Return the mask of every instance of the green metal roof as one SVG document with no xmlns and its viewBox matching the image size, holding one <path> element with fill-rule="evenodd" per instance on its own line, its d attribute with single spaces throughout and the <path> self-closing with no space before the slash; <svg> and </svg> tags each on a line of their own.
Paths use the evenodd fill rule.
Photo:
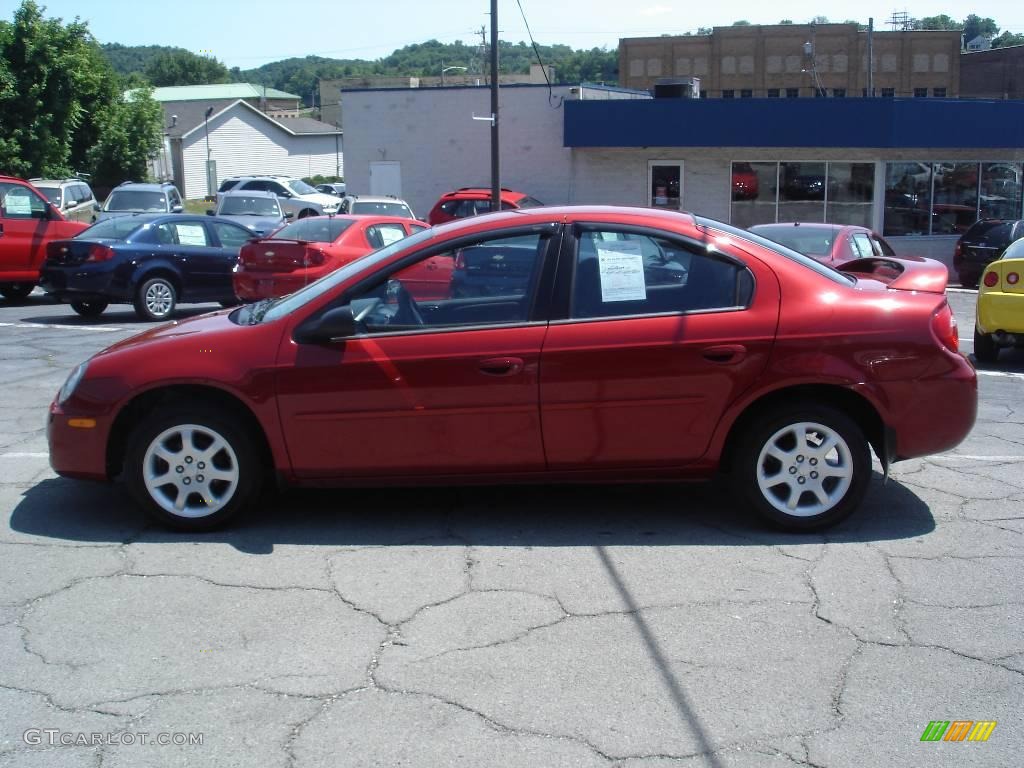
<svg viewBox="0 0 1024 768">
<path fill-rule="evenodd" d="M 269 99 L 282 99 L 299 100 L 300 96 L 268 87 L 264 90 L 262 85 L 246 83 L 229 83 L 223 84 L 165 87 L 154 88 L 153 98 L 159 102 L 206 100 L 226 100 L 259 98 L 263 96 Z"/>
</svg>

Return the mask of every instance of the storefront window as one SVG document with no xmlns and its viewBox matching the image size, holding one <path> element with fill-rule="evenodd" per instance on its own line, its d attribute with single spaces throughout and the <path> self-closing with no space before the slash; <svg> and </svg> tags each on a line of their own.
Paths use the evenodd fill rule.
<svg viewBox="0 0 1024 768">
<path fill-rule="evenodd" d="M 979 205 L 979 218 L 993 218 L 1014 219 L 1022 217 L 1022 173 L 1024 169 L 1020 163 L 982 163 Z"/>
<path fill-rule="evenodd" d="M 778 222 L 824 222 L 824 207 L 826 197 L 830 192 L 825 163 L 780 162 L 779 178 L 780 182 L 778 213 Z"/>
<path fill-rule="evenodd" d="M 930 234 L 931 185 L 931 165 L 920 162 L 886 163 L 885 212 L 883 234 L 889 236 Z"/>
<path fill-rule="evenodd" d="M 732 166 L 731 185 L 731 221 L 734 225 L 745 228 L 756 224 L 776 222 L 776 194 L 778 163 L 734 162 Z"/>
<path fill-rule="evenodd" d="M 931 234 L 962 234 L 975 222 L 977 213 L 978 163 L 933 163 L 932 167 L 934 182 L 932 208 Z"/>
<path fill-rule="evenodd" d="M 650 192 L 649 203 L 650 207 L 674 210 L 681 210 L 682 196 L 682 163 L 672 163 L 652 161 L 649 164 L 649 188 Z"/>
<path fill-rule="evenodd" d="M 825 214 L 826 222 L 836 224 L 872 227 L 872 210 L 874 191 L 874 163 L 828 163 L 828 198 Z"/>
</svg>

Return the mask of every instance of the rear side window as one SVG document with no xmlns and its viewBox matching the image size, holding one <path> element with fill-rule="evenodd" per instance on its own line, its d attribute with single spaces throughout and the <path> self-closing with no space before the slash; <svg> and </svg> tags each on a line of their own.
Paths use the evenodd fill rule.
<svg viewBox="0 0 1024 768">
<path fill-rule="evenodd" d="M 75 236 L 75 239 L 105 239 L 124 240 L 143 225 L 135 217 L 127 216 L 102 220 Z"/>
<path fill-rule="evenodd" d="M 367 242 L 375 249 L 384 247 L 404 238 L 407 235 L 405 229 L 399 224 L 379 224 L 368 227 L 366 231 Z"/>
<path fill-rule="evenodd" d="M 575 276 L 573 283 L 571 317 L 579 319 L 646 315 L 739 308 L 747 306 L 752 296 L 753 280 L 749 271 L 734 262 L 699 251 L 669 239 L 656 236 L 603 229 L 583 232 L 579 239 Z"/>
<path fill-rule="evenodd" d="M 394 216 L 412 218 L 410 209 L 405 205 L 401 203 L 381 202 L 362 202 L 356 201 L 350 207 L 351 213 L 359 215 L 369 215 Z"/>
<path fill-rule="evenodd" d="M 1002 256 L 1003 259 L 1007 259 L 1024 258 L 1024 239 L 1017 239 L 1007 247 Z"/>
<path fill-rule="evenodd" d="M 240 227 L 221 222 L 212 222 L 214 228 L 221 243 L 222 247 L 229 248 L 241 247 L 246 242 L 254 237 L 250 232 Z"/>
<path fill-rule="evenodd" d="M 521 209 L 539 207 L 543 207 L 544 204 L 538 200 L 529 196 L 525 196 L 517 202 L 517 207 Z"/>
<path fill-rule="evenodd" d="M 852 236 L 851 241 L 855 257 L 862 258 L 869 258 L 876 255 L 874 251 L 870 240 L 867 234 L 858 232 Z"/>
<path fill-rule="evenodd" d="M 228 179 L 223 182 L 218 189 L 219 192 L 224 192 L 229 190 L 233 188 L 239 184 L 239 179 Z"/>
</svg>

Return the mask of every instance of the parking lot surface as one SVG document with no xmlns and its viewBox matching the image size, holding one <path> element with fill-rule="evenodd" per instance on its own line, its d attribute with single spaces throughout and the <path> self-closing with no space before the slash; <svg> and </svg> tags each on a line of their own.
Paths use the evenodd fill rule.
<svg viewBox="0 0 1024 768">
<path fill-rule="evenodd" d="M 128 307 L 113 307 L 98 320 L 85 320 L 37 292 L 21 304 L 0 305 L 0 766 L 54 768 L 176 766 L 626 766 L 630 768 L 681 766 L 1016 766 L 1024 740 L 1024 351 L 1004 352 L 999 363 L 981 370 L 978 422 L 970 438 L 950 454 L 896 464 L 885 483 L 878 467 L 865 506 L 843 525 L 816 535 L 782 534 L 767 530 L 736 507 L 726 482 L 698 485 L 305 491 L 268 496 L 260 511 L 219 532 L 181 535 L 150 526 L 121 488 L 59 479 L 49 469 L 43 428 L 48 404 L 73 366 L 94 352 L 143 328 Z M 920 741 L 930 721 L 997 721 L 986 742 Z M 975 294 L 953 289 L 949 295 L 969 353 Z M 216 307 L 187 308 L 180 317 Z"/>
</svg>

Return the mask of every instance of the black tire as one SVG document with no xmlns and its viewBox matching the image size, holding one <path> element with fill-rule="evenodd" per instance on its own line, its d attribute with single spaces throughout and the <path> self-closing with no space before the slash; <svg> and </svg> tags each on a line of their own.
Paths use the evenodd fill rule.
<svg viewBox="0 0 1024 768">
<path fill-rule="evenodd" d="M 976 361 L 984 363 L 995 363 L 998 358 L 1000 348 L 993 338 L 990 334 L 981 334 L 976 327 L 974 333 L 974 354 Z"/>
<path fill-rule="evenodd" d="M 127 444 L 123 476 L 131 493 L 150 517 L 163 525 L 179 530 L 200 531 L 213 529 L 254 503 L 259 496 L 264 471 L 255 437 L 236 419 L 205 405 L 170 407 L 158 410 L 147 417 L 133 430 Z M 144 478 L 147 467 L 158 475 L 167 474 L 168 482 L 151 489 Z M 169 456 L 180 457 L 181 464 L 174 464 L 149 452 L 161 445 Z M 223 440 L 227 447 L 207 456 L 203 451 L 213 447 L 210 439 L 215 436 Z M 212 478 L 202 472 L 230 474 L 234 470 L 234 481 Z M 185 426 L 192 428 L 191 448 L 180 438 Z M 180 514 L 174 507 L 183 489 L 186 493 Z"/>
<path fill-rule="evenodd" d="M 177 290 L 173 282 L 166 277 L 158 276 L 146 280 L 137 287 L 133 303 L 136 313 L 142 320 L 159 321 L 168 320 L 173 313 L 177 303 Z"/>
<path fill-rule="evenodd" d="M 307 217 L 314 216 L 318 215 L 316 211 L 312 209 L 304 209 L 298 213 L 297 219 L 302 219 Z"/>
<path fill-rule="evenodd" d="M 35 285 L 31 283 L 4 283 L 0 285 L 0 295 L 10 301 L 21 301 L 28 297 L 34 289 Z"/>
<path fill-rule="evenodd" d="M 789 530 L 806 531 L 833 525 L 851 514 L 860 504 L 867 490 L 871 473 L 870 446 L 859 426 L 848 416 L 831 406 L 807 404 L 766 412 L 746 428 L 737 451 L 734 469 L 738 480 L 736 491 L 762 517 L 776 526 Z M 814 436 L 830 435 L 840 441 L 834 450 L 822 453 L 815 447 Z M 766 453 L 773 447 L 787 458 L 785 462 Z M 795 428 L 799 424 L 809 424 L 819 428 L 821 432 Z M 804 446 L 795 443 L 797 432 L 804 432 Z M 763 470 L 767 489 L 762 490 L 759 477 Z M 827 499 L 823 502 L 814 492 L 816 487 Z M 791 444 L 793 454 L 782 454 Z M 836 472 L 820 472 L 823 467 Z M 790 512 L 789 502 L 797 506 Z M 767 485 L 777 478 L 775 486 Z"/>
<path fill-rule="evenodd" d="M 102 314 L 109 305 L 110 302 L 93 300 L 94 301 L 74 301 L 70 302 L 71 308 L 78 314 L 84 317 L 97 317 Z"/>
</svg>

